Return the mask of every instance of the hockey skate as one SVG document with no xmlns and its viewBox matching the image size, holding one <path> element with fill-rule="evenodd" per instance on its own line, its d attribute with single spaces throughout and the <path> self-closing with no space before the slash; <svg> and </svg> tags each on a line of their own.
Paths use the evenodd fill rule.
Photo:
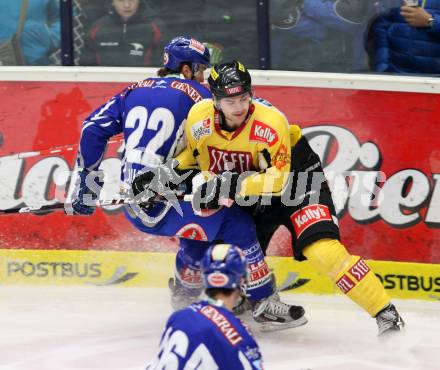
<svg viewBox="0 0 440 370">
<path fill-rule="evenodd" d="M 381 336 L 386 335 L 403 330 L 405 324 L 401 317 L 397 311 L 394 305 L 389 304 L 376 315 L 376 320 L 378 327 L 379 332 L 378 335 Z"/>
<path fill-rule="evenodd" d="M 195 289 L 190 289 L 186 288 L 182 285 L 178 279 L 173 278 L 169 278 L 168 285 L 171 291 L 171 305 L 174 311 L 182 309 L 195 302 L 199 300 L 201 292 Z"/>
<path fill-rule="evenodd" d="M 263 300 L 255 303 L 252 315 L 255 321 L 260 324 L 260 330 L 264 332 L 280 330 L 296 327 L 306 324 L 307 321 L 303 307 L 291 305 L 281 302 L 278 293 L 274 293 L 274 294 Z"/>
</svg>

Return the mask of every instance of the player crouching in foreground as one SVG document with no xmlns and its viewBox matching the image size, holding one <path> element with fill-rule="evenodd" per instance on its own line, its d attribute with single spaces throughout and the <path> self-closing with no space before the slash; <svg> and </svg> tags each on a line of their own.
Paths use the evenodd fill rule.
<svg viewBox="0 0 440 370">
<path fill-rule="evenodd" d="M 199 204 L 202 209 L 218 209 L 220 198 L 228 198 L 240 204 L 251 197 L 271 198 L 270 206 L 259 207 L 259 202 L 242 207 L 253 214 L 263 251 L 267 241 L 260 237 L 263 229 L 270 230 L 266 233 L 270 237 L 279 225 L 286 225 L 292 234 L 295 258 L 300 261 L 307 259 L 316 270 L 327 276 L 351 299 L 377 320 L 380 335 L 400 330 L 405 325 L 381 283 L 361 257 L 351 255 L 340 241 L 338 224 L 329 188 L 325 179 L 316 186 L 313 178 L 307 178 L 302 185 L 298 184 L 298 178 L 301 174 L 314 175 L 318 172 L 324 177 L 319 157 L 313 151 L 297 126 L 289 126 L 287 119 L 278 109 L 262 99 L 253 97 L 250 75 L 244 65 L 237 61 L 213 66 L 208 80 L 214 100 L 205 100 L 193 106 L 188 116 L 185 129 L 188 146 L 177 158 L 182 169 L 196 162 L 201 170 L 215 172 L 215 176 L 196 190 L 194 199 L 206 199 Z M 283 196 L 291 181 L 290 199 L 296 200 L 297 205 L 293 206 L 283 203 Z"/>
<path fill-rule="evenodd" d="M 217 244 L 208 249 L 202 261 L 202 275 L 207 299 L 191 305 L 181 310 L 174 312 L 169 319 L 161 339 L 159 354 L 154 362 L 147 366 L 147 370 L 170 368 L 177 369 L 197 368 L 210 369 L 263 369 L 262 359 L 258 345 L 245 325 L 232 312 L 232 308 L 241 295 L 241 291 L 247 279 L 247 263 L 244 254 L 238 247 L 228 244 Z"/>
</svg>

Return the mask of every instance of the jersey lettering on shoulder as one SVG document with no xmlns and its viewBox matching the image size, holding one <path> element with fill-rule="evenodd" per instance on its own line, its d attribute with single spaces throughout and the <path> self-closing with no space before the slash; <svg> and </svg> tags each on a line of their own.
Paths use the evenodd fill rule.
<svg viewBox="0 0 440 370">
<path fill-rule="evenodd" d="M 193 363 L 204 369 L 235 369 L 239 370 L 258 369 L 263 369 L 261 354 L 257 344 L 248 330 L 243 326 L 242 322 L 226 309 L 212 305 L 207 302 L 203 301 L 194 304 L 180 311 L 175 312 L 169 319 L 161 341 L 158 358 L 147 369 L 151 370 L 164 368 L 180 370 L 187 369 L 189 364 Z"/>
<path fill-rule="evenodd" d="M 243 340 L 242 336 L 239 334 L 237 330 L 223 314 L 219 312 L 217 308 L 211 305 L 206 305 L 199 310 L 199 312 L 214 323 L 214 324 L 224 336 L 228 341 L 231 345 L 235 346 Z"/>
<path fill-rule="evenodd" d="M 122 91 L 120 95 L 122 96 L 122 97 L 126 95 L 131 91 L 138 88 L 149 87 L 155 86 L 154 85 L 156 81 L 157 80 L 153 78 L 150 78 L 134 83 Z"/>
<path fill-rule="evenodd" d="M 179 81 L 176 80 L 171 82 L 170 86 L 173 88 L 183 92 L 195 102 L 193 103 L 197 103 L 203 100 L 203 99 L 202 95 L 198 92 L 196 88 L 194 88 L 191 84 L 187 82 Z"/>
</svg>

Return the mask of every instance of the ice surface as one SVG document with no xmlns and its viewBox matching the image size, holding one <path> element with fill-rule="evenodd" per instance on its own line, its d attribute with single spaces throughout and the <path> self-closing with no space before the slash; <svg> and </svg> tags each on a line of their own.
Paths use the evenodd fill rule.
<svg viewBox="0 0 440 370">
<path fill-rule="evenodd" d="M 168 291 L 164 289 L 105 287 L 10 287 L 0 287 L 0 370 L 114 370 L 142 370 L 156 353 L 160 336 L 167 318 L 171 312 L 168 301 Z M 407 325 L 406 333 L 385 342 L 378 339 L 375 321 L 344 297 L 286 294 L 283 300 L 304 305 L 309 322 L 306 326 L 273 333 L 255 333 L 264 357 L 266 370 L 327 370 L 354 369 L 359 370 L 384 369 L 440 369 L 440 302 L 394 300 Z"/>
</svg>

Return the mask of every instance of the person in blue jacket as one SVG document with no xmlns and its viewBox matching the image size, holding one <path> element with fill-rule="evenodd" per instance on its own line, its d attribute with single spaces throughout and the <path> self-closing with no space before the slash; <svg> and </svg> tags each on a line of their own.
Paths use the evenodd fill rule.
<svg viewBox="0 0 440 370">
<path fill-rule="evenodd" d="M 59 0 L 29 0 L 28 5 L 23 32 L 20 43 L 24 56 L 25 64 L 30 65 L 49 65 L 49 57 L 52 52 L 59 48 L 60 44 L 60 25 L 59 4 Z M 13 1 L 2 1 L 0 15 L 0 43 L 12 37 L 17 30 L 19 17 L 22 1 L 17 0 Z"/>
<path fill-rule="evenodd" d="M 178 311 L 174 312 L 168 320 L 161 339 L 159 352 L 155 360 L 147 366 L 147 370 L 171 369 L 176 370 L 189 369 L 206 369 L 263 370 L 263 361 L 259 347 L 249 330 L 242 321 L 233 314 L 232 310 L 236 301 L 240 299 L 241 290 L 247 279 L 247 263 L 243 252 L 236 246 L 228 244 L 217 244 L 208 249 L 202 261 L 202 276 L 207 298 Z"/>
<path fill-rule="evenodd" d="M 271 26 L 272 68 L 303 71 L 338 72 L 361 72 L 368 70 L 368 56 L 365 49 L 365 40 L 369 23 L 378 9 L 378 2 L 369 0 L 270 0 L 270 22 Z"/>
<path fill-rule="evenodd" d="M 420 74 L 440 74 L 440 0 L 419 0 L 417 6 L 408 6 L 406 2 L 396 1 L 393 8 L 379 17 L 374 23 L 372 28 L 375 53 L 375 71 L 380 72 L 385 72 L 405 74 L 413 73 Z"/>
</svg>

